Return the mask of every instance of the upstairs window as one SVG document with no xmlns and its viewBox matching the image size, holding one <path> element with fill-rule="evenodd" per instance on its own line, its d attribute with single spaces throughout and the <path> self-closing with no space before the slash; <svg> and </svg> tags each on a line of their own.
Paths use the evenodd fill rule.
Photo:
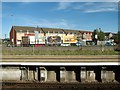
<svg viewBox="0 0 120 90">
<path fill-rule="evenodd" d="M 29 34 L 29 30 L 27 30 L 27 34 Z"/>
<path fill-rule="evenodd" d="M 71 31 L 69 34 L 73 34 Z"/>
<path fill-rule="evenodd" d="M 20 30 L 20 33 L 22 33 L 22 30 Z"/>
</svg>

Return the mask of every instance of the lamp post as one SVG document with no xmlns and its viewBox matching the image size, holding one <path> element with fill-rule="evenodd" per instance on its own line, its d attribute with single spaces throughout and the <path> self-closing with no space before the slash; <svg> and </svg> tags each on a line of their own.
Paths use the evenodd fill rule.
<svg viewBox="0 0 120 90">
<path fill-rule="evenodd" d="M 12 38 L 13 42 L 12 40 L 13 44 L 13 48 L 14 46 L 14 35 L 13 24 L 12 26 L 13 34 L 12 32 L 13 36 Z M 10 16 L 13 17 L 13 15 Z"/>
<path fill-rule="evenodd" d="M 6 38 L 6 33 L 5 35 L 5 40 Z"/>
</svg>

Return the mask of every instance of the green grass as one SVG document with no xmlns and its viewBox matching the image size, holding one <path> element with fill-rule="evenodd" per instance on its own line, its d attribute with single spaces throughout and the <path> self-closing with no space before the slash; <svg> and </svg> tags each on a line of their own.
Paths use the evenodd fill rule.
<svg viewBox="0 0 120 90">
<path fill-rule="evenodd" d="M 35 51 L 31 50 L 11 50 L 13 49 L 9 50 L 5 49 L 5 51 L 3 48 L 2 53 L 2 55 L 119 55 L 120 53 L 120 52 L 119 52 L 112 50 L 103 50 L 105 51 L 97 50 L 33 50 Z"/>
</svg>

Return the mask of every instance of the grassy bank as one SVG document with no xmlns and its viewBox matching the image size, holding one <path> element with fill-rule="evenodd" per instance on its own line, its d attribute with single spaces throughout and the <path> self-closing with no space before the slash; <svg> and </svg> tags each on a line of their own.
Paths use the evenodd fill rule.
<svg viewBox="0 0 120 90">
<path fill-rule="evenodd" d="M 112 50 L 103 50 L 105 51 L 97 50 L 83 50 L 79 49 L 75 50 L 36 50 L 38 49 L 32 50 L 33 49 L 27 50 L 22 50 L 16 49 L 18 50 L 7 49 L 3 49 L 2 52 L 3 55 L 119 55 L 120 53 L 120 52 L 119 52 Z"/>
</svg>

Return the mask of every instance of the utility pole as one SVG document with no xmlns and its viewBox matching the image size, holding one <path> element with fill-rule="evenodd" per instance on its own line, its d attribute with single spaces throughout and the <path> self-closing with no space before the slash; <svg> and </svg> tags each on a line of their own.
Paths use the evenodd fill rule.
<svg viewBox="0 0 120 90">
<path fill-rule="evenodd" d="M 6 33 L 5 35 L 5 40 L 6 38 Z"/>
<path fill-rule="evenodd" d="M 13 36 L 12 38 L 13 42 L 13 48 L 14 46 L 14 35 L 13 24 L 12 26 L 13 34 L 12 32 Z M 13 15 L 10 16 L 13 17 Z"/>
</svg>

